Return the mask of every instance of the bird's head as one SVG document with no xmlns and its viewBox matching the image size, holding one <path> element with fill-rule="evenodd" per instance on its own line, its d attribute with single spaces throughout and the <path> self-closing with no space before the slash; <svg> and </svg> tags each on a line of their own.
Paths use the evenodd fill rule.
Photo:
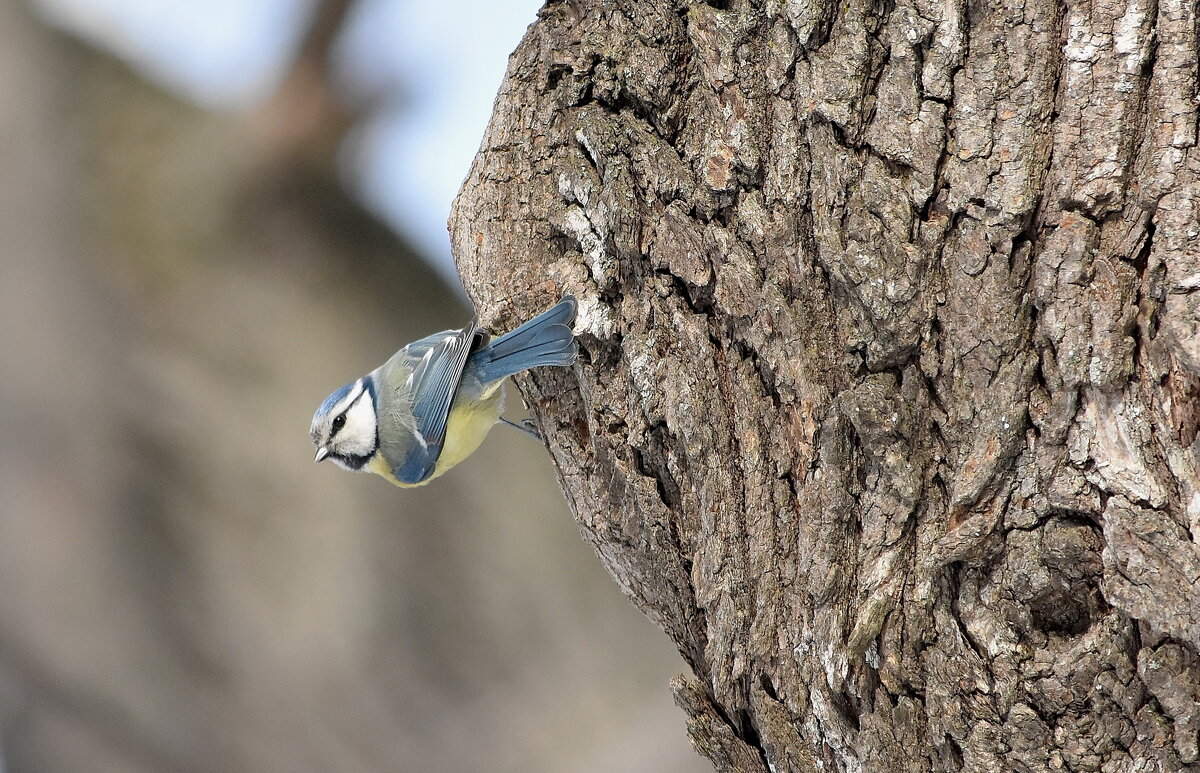
<svg viewBox="0 0 1200 773">
<path fill-rule="evenodd" d="M 375 453 L 379 445 L 374 382 L 370 375 L 337 390 L 326 399 L 315 413 L 310 429 L 310 437 L 317 448 L 315 462 L 328 458 L 347 470 L 360 471 Z"/>
</svg>

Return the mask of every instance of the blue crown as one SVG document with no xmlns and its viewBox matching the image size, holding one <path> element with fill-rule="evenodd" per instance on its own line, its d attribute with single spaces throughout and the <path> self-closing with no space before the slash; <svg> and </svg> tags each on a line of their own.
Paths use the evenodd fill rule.
<svg viewBox="0 0 1200 773">
<path fill-rule="evenodd" d="M 323 415 L 329 412 L 335 405 L 343 400 L 351 391 L 357 382 L 353 382 L 340 388 L 334 392 L 325 400 L 317 411 L 317 415 Z"/>
</svg>

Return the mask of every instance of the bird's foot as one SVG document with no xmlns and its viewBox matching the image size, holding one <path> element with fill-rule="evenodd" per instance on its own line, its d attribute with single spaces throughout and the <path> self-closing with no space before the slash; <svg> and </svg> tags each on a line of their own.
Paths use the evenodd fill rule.
<svg viewBox="0 0 1200 773">
<path fill-rule="evenodd" d="M 523 433 L 539 441 L 544 440 L 536 428 L 532 419 L 523 419 L 520 423 L 514 422 L 500 416 L 500 421 L 506 425 Z"/>
</svg>

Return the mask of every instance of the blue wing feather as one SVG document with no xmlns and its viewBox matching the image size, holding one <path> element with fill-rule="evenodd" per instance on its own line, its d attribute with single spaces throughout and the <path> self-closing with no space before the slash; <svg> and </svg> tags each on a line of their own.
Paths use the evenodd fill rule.
<svg viewBox="0 0 1200 773">
<path fill-rule="evenodd" d="M 412 410 L 416 425 L 414 435 L 417 442 L 398 469 L 393 468 L 393 474 L 404 483 L 414 484 L 424 481 L 432 474 L 444 443 L 448 419 L 463 370 L 478 330 L 477 320 L 473 320 L 464 329 L 429 336 L 408 346 L 409 355 L 421 358 L 410 376 L 414 396 Z"/>
</svg>

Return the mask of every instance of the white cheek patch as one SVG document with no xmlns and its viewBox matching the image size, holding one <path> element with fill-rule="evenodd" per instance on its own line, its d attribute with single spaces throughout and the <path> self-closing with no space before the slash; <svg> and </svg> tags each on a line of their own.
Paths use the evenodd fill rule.
<svg viewBox="0 0 1200 773">
<path fill-rule="evenodd" d="M 369 394 L 363 394 L 345 413 L 346 423 L 333 440 L 333 450 L 338 454 L 345 456 L 367 456 L 373 453 L 375 449 L 377 423 L 374 408 Z"/>
</svg>

